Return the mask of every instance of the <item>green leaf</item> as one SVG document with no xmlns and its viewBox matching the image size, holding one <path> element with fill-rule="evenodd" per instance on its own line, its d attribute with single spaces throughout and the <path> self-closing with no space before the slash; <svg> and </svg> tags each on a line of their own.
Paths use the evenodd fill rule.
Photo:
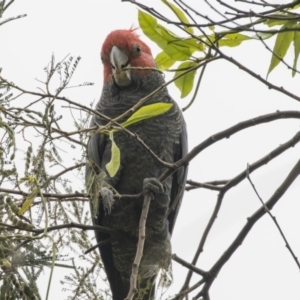
<svg viewBox="0 0 300 300">
<path fill-rule="evenodd" d="M 178 36 L 174 33 L 160 24 L 157 24 L 157 29 L 158 31 L 161 35 L 167 42 L 169 46 L 175 46 L 180 47 L 181 51 L 190 56 L 193 52 L 198 51 L 203 51 L 204 47 L 202 43 L 200 43 L 198 39 L 189 37 L 187 38 L 182 38 Z M 166 51 L 166 48 L 162 50 Z"/>
<path fill-rule="evenodd" d="M 206 42 L 210 44 L 214 44 L 219 46 L 219 47 L 223 46 L 234 47 L 238 46 L 243 42 L 247 40 L 253 40 L 251 39 L 258 40 L 264 40 L 274 36 L 275 33 L 258 33 L 252 36 L 249 36 L 238 33 L 233 33 L 227 34 L 225 35 L 216 42 L 217 38 L 217 37 L 221 35 L 217 33 L 214 35 L 202 36 L 199 38 L 205 38 Z"/>
<path fill-rule="evenodd" d="M 168 2 L 167 0 L 162 0 L 162 2 L 168 6 L 174 13 L 182 23 L 190 23 L 189 21 L 182 10 L 180 8 L 173 4 Z M 193 34 L 194 32 L 192 27 L 184 26 L 187 31 Z"/>
<path fill-rule="evenodd" d="M 114 141 L 113 137 L 113 133 L 110 133 L 109 137 L 111 141 L 111 158 L 110 162 L 106 164 L 106 168 L 110 176 L 110 177 L 114 177 L 118 170 L 120 166 L 120 150 Z"/>
<path fill-rule="evenodd" d="M 155 117 L 164 113 L 168 111 L 174 105 L 171 103 L 167 103 L 160 102 L 148 105 L 142 107 L 134 113 L 127 120 L 121 124 L 124 128 L 131 125 L 149 118 Z M 108 134 L 111 141 L 111 158 L 110 163 L 106 164 L 106 168 L 110 176 L 110 177 L 114 177 L 119 169 L 120 165 L 120 150 L 114 141 L 113 135 L 118 129 L 114 129 L 107 132 L 102 132 Z"/>
<path fill-rule="evenodd" d="M 199 41 L 198 39 L 194 38 L 179 38 L 175 36 L 173 41 L 171 41 L 169 42 L 179 46 L 189 48 L 192 52 L 198 51 L 203 52 L 205 48 L 204 44 Z"/>
<path fill-rule="evenodd" d="M 194 52 L 189 45 L 184 44 L 180 44 L 180 38 L 160 24 L 157 24 L 156 29 L 157 31 L 164 40 L 164 45 L 165 46 L 161 47 L 169 56 L 175 60 L 185 60 L 189 59 L 193 52 Z"/>
<path fill-rule="evenodd" d="M 277 36 L 274 47 L 273 52 L 274 53 L 272 56 L 267 75 L 268 76 L 273 69 L 280 63 L 281 59 L 283 59 L 286 54 L 289 47 L 294 37 L 294 31 L 285 31 L 277 34 Z M 282 26 L 280 30 L 284 30 L 284 29 L 293 27 L 297 24 L 294 22 L 287 22 L 286 24 Z"/>
<path fill-rule="evenodd" d="M 33 190 L 32 190 L 30 194 L 27 196 L 25 201 L 20 209 L 18 213 L 20 215 L 22 215 L 29 209 L 33 202 L 35 198 L 38 194 L 39 193 L 39 189 L 37 188 Z"/>
<path fill-rule="evenodd" d="M 251 39 L 261 40 L 265 40 L 270 38 L 276 34 L 274 33 L 256 33 L 255 35 L 251 36 Z"/>
<path fill-rule="evenodd" d="M 187 96 L 191 91 L 193 87 L 196 70 L 194 70 L 175 80 L 175 84 L 178 89 L 180 90 L 181 94 L 181 98 L 183 98 Z M 196 65 L 197 65 L 197 63 L 188 61 L 189 62 L 184 62 L 178 66 L 178 69 L 185 69 L 183 70 L 179 70 L 175 72 L 175 77 L 181 74 L 186 71 L 186 69 L 190 68 Z"/>
<path fill-rule="evenodd" d="M 177 39 L 179 40 L 180 38 L 176 36 L 161 25 L 157 23 L 157 19 L 146 13 L 139 11 L 138 14 L 139 25 L 146 36 L 153 41 L 174 60 L 177 61 L 177 60 L 181 61 L 189 59 L 192 54 L 192 52 L 188 46 L 183 45 L 176 45 L 173 43 L 169 43 Z"/>
<path fill-rule="evenodd" d="M 222 46 L 235 47 L 240 45 L 243 41 L 251 39 L 251 37 L 238 33 L 229 33 L 231 34 L 227 34 L 218 41 L 218 45 L 221 47 Z"/>
<path fill-rule="evenodd" d="M 168 111 L 174 105 L 171 103 L 167 103 L 159 102 L 161 103 L 156 103 L 148 105 L 142 107 L 137 111 L 123 123 L 122 124 L 123 128 L 128 126 L 146 119 L 154 117 L 162 114 Z"/>
<path fill-rule="evenodd" d="M 283 25 L 289 21 L 285 19 L 286 20 L 282 19 L 268 19 L 268 20 L 263 23 L 265 24 L 269 27 L 272 27 L 278 25 Z M 277 16 L 279 16 L 279 18 L 283 16 L 282 14 Z M 276 17 L 276 15 L 271 15 L 272 17 Z"/>
<path fill-rule="evenodd" d="M 296 31 L 294 33 L 293 45 L 294 43 L 294 61 L 293 65 L 292 76 L 294 77 L 296 73 L 295 69 L 297 69 L 297 64 L 300 51 L 300 31 Z M 295 25 L 295 29 L 299 29 L 300 30 L 300 25 L 299 23 L 296 27 Z"/>
<path fill-rule="evenodd" d="M 165 70 L 170 68 L 176 61 L 174 60 L 163 51 L 156 56 L 155 61 L 159 69 Z"/>
</svg>

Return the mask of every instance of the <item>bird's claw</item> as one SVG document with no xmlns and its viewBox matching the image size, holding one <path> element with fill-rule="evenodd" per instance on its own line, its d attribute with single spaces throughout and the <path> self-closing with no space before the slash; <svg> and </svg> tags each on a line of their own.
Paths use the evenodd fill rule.
<svg viewBox="0 0 300 300">
<path fill-rule="evenodd" d="M 143 182 L 143 192 L 144 196 L 148 194 L 157 193 L 164 193 L 164 187 L 162 183 L 156 178 L 152 177 L 154 178 L 145 178 Z"/>
<path fill-rule="evenodd" d="M 104 208 L 104 210 L 106 214 L 110 214 L 111 212 L 112 207 L 114 203 L 114 200 L 113 193 L 110 189 L 106 187 L 102 187 L 101 192 L 102 199 L 102 203 Z"/>
</svg>

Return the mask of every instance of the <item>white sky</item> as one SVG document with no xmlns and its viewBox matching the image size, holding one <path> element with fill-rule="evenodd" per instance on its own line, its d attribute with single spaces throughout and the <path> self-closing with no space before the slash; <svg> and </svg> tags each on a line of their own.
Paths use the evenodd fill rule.
<svg viewBox="0 0 300 300">
<path fill-rule="evenodd" d="M 25 89 L 35 89 L 39 84 L 34 78 L 45 79 L 43 69 L 48 63 L 52 54 L 55 54 L 57 61 L 69 54 L 83 57 L 72 81 L 73 85 L 89 81 L 94 82 L 94 86 L 71 90 L 68 95 L 75 101 L 87 105 L 94 100 L 98 100 L 101 92 L 102 70 L 99 54 L 102 42 L 111 30 L 138 26 L 137 9 L 134 5 L 116 0 L 59 0 L 17 0 L 3 17 L 8 17 L 26 13 L 28 17 L 0 26 L 0 65 L 3 69 L 2 75 Z M 300 275 L 296 265 L 269 217 L 265 216 L 255 226 L 242 245 L 221 271 L 211 290 L 211 299 L 249 300 L 284 299 L 295 300 L 300 298 Z M 192 107 L 184 114 L 188 125 L 190 149 L 211 135 L 246 119 L 279 110 L 299 110 L 299 102 L 270 89 L 227 62 L 218 60 L 208 66 L 196 101 Z M 292 137 L 299 129 L 299 121 L 282 120 L 247 130 L 216 144 L 202 153 L 191 162 L 188 178 L 201 182 L 220 179 L 229 179 L 246 168 L 247 163 L 252 163 Z M 198 266 L 207 271 L 235 237 L 250 215 L 261 205 L 246 180 L 226 195 L 220 213 L 206 244 Z M 173 237 L 173 252 L 190 262 L 198 243 L 200 235 L 203 231 L 214 207 L 217 193 L 203 190 L 186 193 Z M 264 200 L 270 197 L 299 158 L 299 144 L 254 173 L 251 177 Z M 273 211 L 296 255 L 300 257 L 299 178 L 275 207 Z M 270 60 L 270 53 L 258 42 L 248 42 L 235 49 L 225 49 L 226 53 L 243 63 L 265 78 Z M 269 77 L 269 80 L 299 95 L 299 74 L 292 78 L 291 73 L 285 66 L 278 66 Z M 188 270 L 173 262 L 174 282 L 168 293 L 170 295 L 179 290 Z M 180 100 L 178 91 L 172 86 L 169 91 L 182 108 L 188 103 L 189 99 Z M 162 11 L 172 15 L 158 0 L 144 2 Z M 62 287 L 55 284 L 50 296 L 51 300 L 55 299 Z M 155 55 L 159 52 L 158 48 L 141 33 L 142 38 L 150 45 Z M 197 5 L 197 9 L 204 11 L 208 9 L 202 1 L 189 1 Z M 60 271 L 55 270 L 55 280 L 59 279 Z M 267 42 L 273 45 L 274 39 Z M 195 281 L 200 279 L 195 275 Z"/>
</svg>

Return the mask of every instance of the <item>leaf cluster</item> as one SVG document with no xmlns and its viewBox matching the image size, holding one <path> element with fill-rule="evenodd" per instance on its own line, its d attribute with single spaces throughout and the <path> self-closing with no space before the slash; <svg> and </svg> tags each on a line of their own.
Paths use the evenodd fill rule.
<svg viewBox="0 0 300 300">
<path fill-rule="evenodd" d="M 87 126 L 90 107 L 80 110 L 80 104 L 72 103 L 63 94 L 67 88 L 87 87 L 93 84 L 89 82 L 71 86 L 71 81 L 80 61 L 80 57 L 67 56 L 56 63 L 54 55 L 45 69 L 45 80 L 39 80 L 40 86 L 37 92 L 28 91 L 7 80 L 0 74 L 0 217 L 0 299 L 48 299 L 51 286 L 53 268 L 61 268 L 69 270 L 71 279 L 76 282 L 76 288 L 69 290 L 68 295 L 80 293 L 82 299 L 100 299 L 93 272 L 79 272 L 78 258 L 73 260 L 73 255 L 79 256 L 92 246 L 91 233 L 68 225 L 74 222 L 83 226 L 90 224 L 89 207 L 83 184 L 86 145 L 88 138 Z M 85 269 L 101 269 L 101 265 L 95 268 L 94 261 L 99 261 L 99 254 L 94 250 L 85 260 Z M 36 283 L 40 276 L 45 274 L 47 268 L 47 291 L 40 291 Z M 68 112 L 69 132 L 65 127 L 66 122 L 59 101 L 63 101 Z M 52 227 L 59 229 L 47 232 Z M 86 288 L 89 281 L 90 287 Z"/>
<path fill-rule="evenodd" d="M 276 40 L 272 50 L 269 68 L 267 72 L 267 76 L 283 60 L 287 52 L 293 41 L 294 49 L 294 59 L 293 66 L 288 68 L 292 69 L 292 76 L 295 76 L 297 69 L 297 64 L 300 51 L 299 32 L 300 28 L 298 11 L 299 5 L 296 1 L 283 9 L 279 7 L 263 14 L 243 12 L 231 6 L 227 6 L 236 12 L 240 12 L 238 16 L 223 22 L 212 22 L 207 16 L 208 24 L 198 24 L 194 19 L 189 11 L 193 12 L 200 16 L 202 15 L 188 6 L 189 10 L 184 10 L 182 6 L 176 5 L 167 0 L 163 0 L 163 2 L 172 12 L 178 20 L 168 19 L 158 12 L 140 3 L 135 3 L 144 10 L 139 10 L 138 15 L 139 24 L 145 35 L 159 46 L 162 50 L 155 58 L 158 68 L 165 71 L 174 71 L 174 82 L 181 94 L 181 99 L 187 96 L 192 92 L 198 69 L 205 68 L 205 62 L 214 57 L 222 56 L 222 47 L 235 47 L 239 46 L 246 41 L 255 41 L 259 40 L 264 43 L 265 40 L 275 36 Z M 174 25 L 184 33 L 184 35 L 179 35 L 169 30 L 170 24 Z M 246 18 L 250 18 L 251 22 L 243 25 L 237 25 L 236 20 L 242 20 Z M 158 22 L 161 20 L 169 24 L 168 28 Z M 267 30 L 277 26 L 281 27 L 277 30 Z M 198 87 L 202 76 L 198 74 Z M 224 24 L 232 22 L 233 27 Z M 176 64 L 176 70 L 169 69 Z M 193 99 L 198 91 L 197 87 Z M 222 1 L 221 4 L 225 5 Z"/>
</svg>

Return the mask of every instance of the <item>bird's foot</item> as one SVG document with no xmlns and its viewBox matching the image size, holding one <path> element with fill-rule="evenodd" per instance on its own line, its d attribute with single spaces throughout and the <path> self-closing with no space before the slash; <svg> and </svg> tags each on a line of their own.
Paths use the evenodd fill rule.
<svg viewBox="0 0 300 300">
<path fill-rule="evenodd" d="M 112 207 L 114 203 L 114 200 L 113 193 L 110 189 L 106 187 L 102 187 L 101 192 L 102 202 L 104 209 L 104 210 L 106 214 L 110 214 L 111 212 Z"/>
<path fill-rule="evenodd" d="M 143 182 L 143 191 L 144 197 L 146 194 L 161 193 L 165 193 L 164 186 L 158 179 L 153 177 L 154 178 L 145 178 Z"/>
</svg>

